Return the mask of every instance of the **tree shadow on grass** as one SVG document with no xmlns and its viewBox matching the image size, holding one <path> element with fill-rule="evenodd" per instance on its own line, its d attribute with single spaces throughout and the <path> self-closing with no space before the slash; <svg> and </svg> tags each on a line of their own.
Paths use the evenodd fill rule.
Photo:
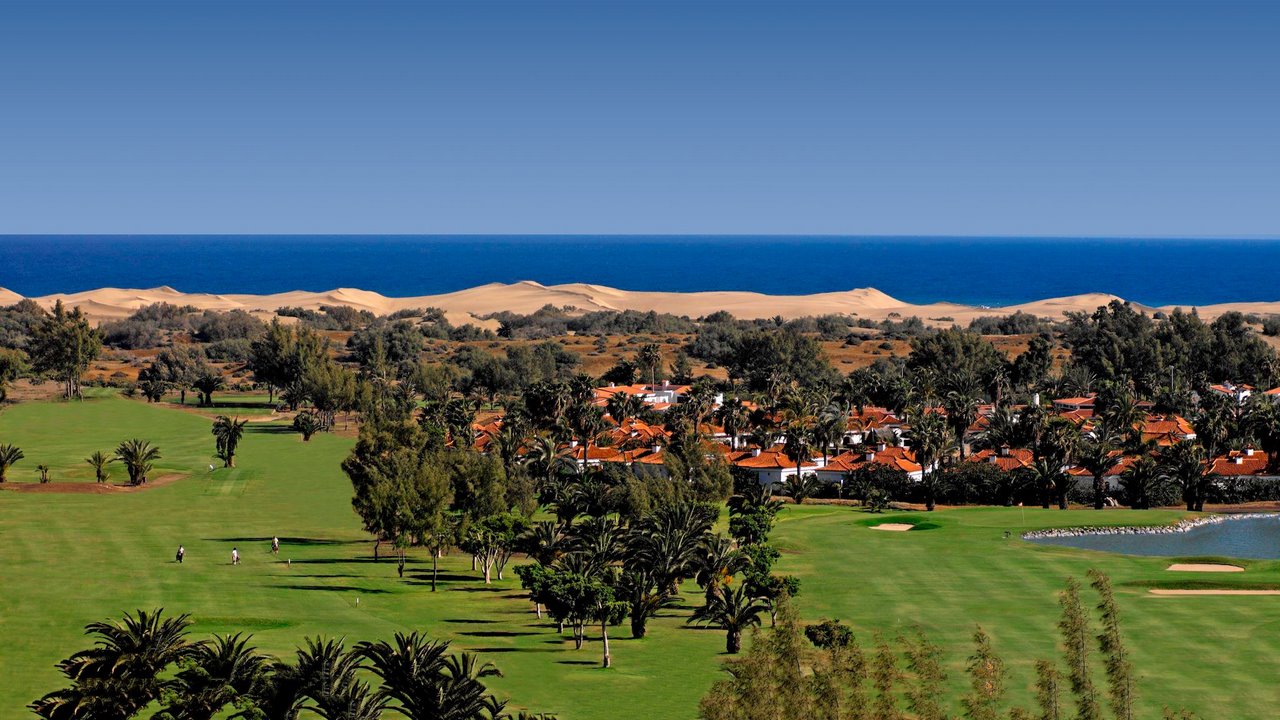
<svg viewBox="0 0 1280 720">
<path fill-rule="evenodd" d="M 575 666 L 591 666 L 600 665 L 599 661 L 593 660 L 558 660 L 556 664 Z"/>
<path fill-rule="evenodd" d="M 482 587 L 458 587 L 448 588 L 448 591 L 455 592 L 467 592 L 471 593 L 480 592 L 485 592 L 489 593 L 502 592 L 504 588 L 480 586 Z"/>
<path fill-rule="evenodd" d="M 462 624 L 466 625 L 479 624 L 496 624 L 501 621 L 494 620 L 467 618 L 447 618 L 442 620 L 442 622 L 453 624 Z"/>
<path fill-rule="evenodd" d="M 251 434 L 268 434 L 272 435 L 297 434 L 297 431 L 288 425 L 282 425 L 262 423 L 247 425 L 247 432 Z"/>
<path fill-rule="evenodd" d="M 472 637 L 493 638 L 504 638 L 528 636 L 540 635 L 540 633 L 534 632 L 510 631 L 504 631 L 495 630 L 491 631 L 473 631 L 459 632 L 458 634 L 462 636 Z"/>
<path fill-rule="evenodd" d="M 302 537 L 279 537 L 283 549 L 287 545 L 306 546 L 323 546 L 356 544 L 364 541 L 350 540 L 339 540 L 322 538 Z M 230 543 L 265 543 L 269 544 L 272 539 L 271 535 L 263 537 L 237 537 L 215 538 L 203 538 L 204 541 Z"/>
<path fill-rule="evenodd" d="M 296 590 L 320 591 L 325 592 L 354 592 L 374 595 L 383 594 L 389 594 L 390 591 L 382 589 L 373 589 L 344 585 L 301 585 L 275 584 L 268 587 Z"/>
<path fill-rule="evenodd" d="M 464 582 L 470 580 L 475 580 L 475 578 L 459 574 L 442 572 L 437 577 L 437 582 Z M 418 583 L 431 584 L 431 573 L 407 572 L 405 578 Z"/>
</svg>

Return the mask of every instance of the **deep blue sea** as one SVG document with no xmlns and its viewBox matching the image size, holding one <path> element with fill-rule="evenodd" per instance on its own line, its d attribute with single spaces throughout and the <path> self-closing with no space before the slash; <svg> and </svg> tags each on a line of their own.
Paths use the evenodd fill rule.
<svg viewBox="0 0 1280 720">
<path fill-rule="evenodd" d="M 353 287 L 395 296 L 436 294 L 493 282 L 532 280 L 547 284 L 586 282 L 633 290 L 675 291 L 746 290 L 775 294 L 798 294 L 874 287 L 907 302 L 949 301 L 994 306 L 1089 292 L 1107 292 L 1150 305 L 1280 300 L 1280 240 L 1184 240 L 739 236 L 240 236 L 0 236 L 0 286 L 28 296 L 110 287 L 143 288 L 168 285 L 185 292 L 256 293 Z"/>
</svg>

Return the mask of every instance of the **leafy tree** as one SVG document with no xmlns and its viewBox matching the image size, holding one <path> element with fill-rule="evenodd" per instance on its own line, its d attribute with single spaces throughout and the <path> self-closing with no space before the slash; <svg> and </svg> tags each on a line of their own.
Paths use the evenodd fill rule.
<svg viewBox="0 0 1280 720">
<path fill-rule="evenodd" d="M 81 397 L 80 379 L 100 353 L 102 346 L 101 334 L 90 325 L 87 318 L 78 307 L 69 312 L 59 299 L 51 312 L 32 331 L 28 352 L 34 373 L 58 378 L 64 384 L 64 397 L 68 399 Z"/>
<path fill-rule="evenodd" d="M 131 485 L 140 485 L 146 482 L 146 477 L 153 467 L 154 462 L 162 457 L 159 450 L 147 441 L 139 439 L 130 439 L 120 443 L 115 452 L 114 459 L 124 464 L 128 473 Z"/>
<path fill-rule="evenodd" d="M 0 404 L 7 399 L 7 391 L 12 382 L 25 374 L 29 370 L 25 353 L 19 350 L 0 347 Z"/>
</svg>

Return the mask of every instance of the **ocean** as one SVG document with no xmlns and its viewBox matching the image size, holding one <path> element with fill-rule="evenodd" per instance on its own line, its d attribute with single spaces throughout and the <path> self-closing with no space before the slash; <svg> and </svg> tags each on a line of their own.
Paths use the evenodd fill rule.
<svg viewBox="0 0 1280 720">
<path fill-rule="evenodd" d="M 28 296 L 111 287 L 145 288 L 167 285 L 185 292 L 264 294 L 292 290 L 322 291 L 345 286 L 396 296 L 437 294 L 494 282 L 532 280 L 545 284 L 584 282 L 632 290 L 669 291 L 744 290 L 775 294 L 803 294 L 873 287 L 907 302 L 953 301 L 967 304 L 997 306 L 1088 292 L 1107 292 L 1150 305 L 1279 300 L 1280 240 L 1023 239 L 1006 238 L 730 236 L 173 236 L 0 236 L 0 286 Z"/>
</svg>

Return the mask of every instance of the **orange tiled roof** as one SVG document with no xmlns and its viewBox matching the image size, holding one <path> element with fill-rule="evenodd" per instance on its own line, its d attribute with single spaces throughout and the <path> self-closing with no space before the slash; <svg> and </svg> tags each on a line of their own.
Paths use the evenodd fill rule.
<svg viewBox="0 0 1280 720">
<path fill-rule="evenodd" d="M 1243 476 L 1264 474 L 1268 466 L 1268 455 L 1261 451 L 1253 450 L 1233 451 L 1213 459 L 1210 465 L 1209 471 L 1211 475 L 1226 476 Z"/>
<path fill-rule="evenodd" d="M 1003 470 L 1008 471 L 1030 468 L 1034 462 L 1033 454 L 1030 450 L 1022 448 L 1009 448 L 1005 447 L 998 451 L 991 449 L 984 449 L 967 457 L 969 462 L 987 462 L 995 464 Z"/>
<path fill-rule="evenodd" d="M 877 464 L 896 468 L 908 473 L 920 472 L 923 468 L 916 460 L 914 453 L 910 449 L 899 447 L 887 447 L 882 450 L 861 452 L 849 451 L 836 456 L 830 459 L 825 467 L 819 470 L 827 472 L 851 472 L 867 466 L 869 464 Z"/>
<path fill-rule="evenodd" d="M 751 451 L 746 451 L 739 457 L 731 461 L 733 465 L 744 468 L 755 469 L 792 469 L 796 468 L 796 462 L 786 455 L 784 451 L 771 449 L 761 451 L 757 456 Z M 801 467 L 815 467 L 816 463 L 809 461 L 803 461 Z"/>
</svg>

